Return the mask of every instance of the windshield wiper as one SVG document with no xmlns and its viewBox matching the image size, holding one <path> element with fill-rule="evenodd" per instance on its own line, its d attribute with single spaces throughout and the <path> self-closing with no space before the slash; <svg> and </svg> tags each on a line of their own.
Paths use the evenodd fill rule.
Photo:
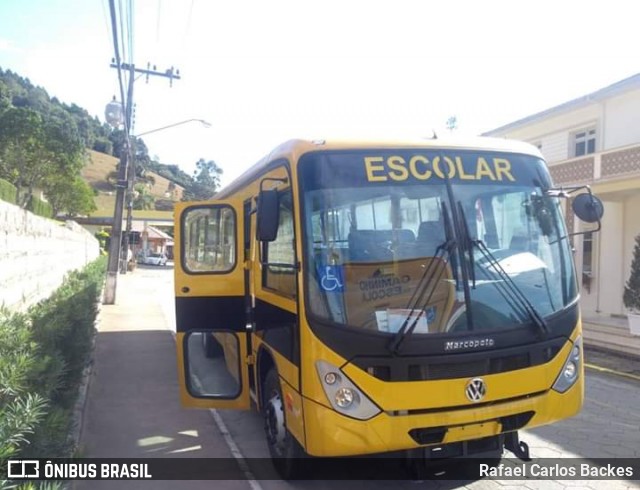
<svg viewBox="0 0 640 490">
<path fill-rule="evenodd" d="M 495 257 L 484 245 L 484 251 L 481 247 L 479 240 L 473 240 L 470 233 L 466 216 L 462 203 L 458 200 L 458 209 L 462 222 L 462 235 L 461 240 L 468 254 L 470 265 L 470 278 L 472 281 L 472 286 L 475 290 L 476 285 L 474 247 L 478 248 L 485 258 L 494 268 L 503 281 L 502 284 L 494 284 L 496 288 L 513 310 L 518 314 L 525 319 L 532 316 L 527 307 L 520 299 L 518 293 L 522 293 L 519 289 L 500 265 Z M 482 269 L 486 276 L 489 278 L 488 272 Z M 535 313 L 535 309 L 531 305 L 531 310 Z"/>
<path fill-rule="evenodd" d="M 424 310 L 420 305 L 428 305 L 436 289 L 435 285 L 439 282 L 452 256 L 452 252 L 456 246 L 456 242 L 453 236 L 452 229 L 450 225 L 449 216 L 445 205 L 443 202 L 442 207 L 443 216 L 445 220 L 445 242 L 439 244 L 431 261 L 425 270 L 409 301 L 407 306 L 410 310 L 407 316 L 404 320 L 400 328 L 391 341 L 388 346 L 389 351 L 395 355 L 399 353 L 405 338 L 413 333 Z M 434 284 L 428 297 L 423 302 L 423 299 L 430 285 Z M 454 265 L 452 265 L 456 284 L 458 283 L 457 273 Z M 441 265 L 436 277 L 437 266 Z M 416 311 L 420 314 L 415 315 Z M 442 260 L 446 255 L 446 259 Z"/>
<path fill-rule="evenodd" d="M 548 334 L 548 328 L 546 323 L 526 296 L 515 283 L 504 269 L 496 258 L 481 240 L 472 240 L 469 230 L 468 224 L 462 203 L 458 200 L 458 209 L 462 224 L 461 228 L 462 234 L 461 242 L 468 253 L 471 273 L 470 275 L 473 282 L 473 286 L 475 289 L 475 262 L 473 248 L 476 247 L 498 274 L 506 288 L 505 292 L 496 285 L 496 287 L 514 310 L 516 310 L 514 302 L 520 303 L 518 304 L 534 322 L 541 332 Z"/>
<path fill-rule="evenodd" d="M 519 307 L 523 309 L 529 317 L 543 334 L 548 334 L 548 327 L 545 321 L 519 287 L 515 283 L 501 265 L 497 259 L 487 247 L 482 240 L 473 240 L 469 239 L 470 246 L 475 246 L 497 273 L 502 280 L 504 285 L 508 286 L 506 291 L 502 291 L 496 284 L 496 287 L 515 310 L 515 306 L 510 301 L 517 302 Z M 506 295 L 508 291 L 510 299 L 508 299 Z M 471 248 L 469 253 L 474 254 Z"/>
<path fill-rule="evenodd" d="M 430 263 L 427 267 L 408 304 L 413 304 L 407 316 L 404 320 L 400 328 L 391 341 L 388 346 L 389 351 L 394 354 L 398 354 L 405 338 L 413 333 L 421 317 L 424 312 L 421 304 L 425 305 L 429 303 L 436 289 L 435 285 L 439 282 L 443 274 L 446 269 L 452 252 L 456 245 L 454 240 L 448 240 L 438 246 L 435 254 Z M 431 284 L 435 284 L 426 300 L 422 301 L 425 294 Z M 437 264 L 441 265 L 436 277 Z M 446 253 L 447 260 L 438 260 L 445 257 Z M 415 315 L 416 311 L 420 314 Z"/>
<path fill-rule="evenodd" d="M 458 200 L 458 208 L 460 216 L 462 220 L 462 227 L 461 225 L 463 250 L 468 253 L 470 269 L 469 267 L 469 277 L 472 282 L 472 288 L 475 289 L 476 287 L 475 264 L 472 239 L 469 230 L 468 224 L 464 210 L 461 202 Z"/>
</svg>

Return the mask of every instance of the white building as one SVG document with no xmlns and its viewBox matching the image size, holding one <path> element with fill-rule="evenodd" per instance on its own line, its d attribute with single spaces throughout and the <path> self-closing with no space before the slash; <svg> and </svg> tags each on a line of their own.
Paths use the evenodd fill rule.
<svg viewBox="0 0 640 490">
<path fill-rule="evenodd" d="M 594 193 L 603 200 L 605 209 L 601 232 L 573 237 L 578 275 L 582 280 L 581 302 L 584 315 L 618 315 L 625 314 L 622 298 L 625 283 L 629 275 L 635 236 L 640 234 L 640 73 L 600 90 L 490 131 L 483 135 L 523 140 L 532 143 L 540 149 L 548 163 L 556 186 L 589 184 Z M 570 211 L 567 215 L 568 226 L 575 232 L 590 230 L 592 226 L 573 219 Z"/>
</svg>

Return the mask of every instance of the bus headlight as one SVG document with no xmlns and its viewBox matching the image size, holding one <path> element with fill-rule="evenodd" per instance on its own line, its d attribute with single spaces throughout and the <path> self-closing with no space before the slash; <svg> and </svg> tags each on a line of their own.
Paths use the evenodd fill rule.
<svg viewBox="0 0 640 490">
<path fill-rule="evenodd" d="M 337 405 L 341 408 L 348 408 L 353 402 L 358 400 L 358 396 L 356 392 L 355 392 L 349 388 L 344 387 L 339 389 L 338 389 L 335 395 L 335 401 Z"/>
<path fill-rule="evenodd" d="M 580 376 L 582 357 L 581 353 L 582 349 L 582 340 L 579 336 L 574 343 L 573 347 L 561 371 L 553 386 L 554 390 L 560 393 L 564 393 L 572 386 L 573 386 Z"/>
<path fill-rule="evenodd" d="M 382 411 L 358 389 L 338 368 L 327 362 L 319 360 L 316 363 L 316 368 L 324 391 L 331 405 L 337 412 L 357 419 L 364 420 L 370 419 Z"/>
</svg>

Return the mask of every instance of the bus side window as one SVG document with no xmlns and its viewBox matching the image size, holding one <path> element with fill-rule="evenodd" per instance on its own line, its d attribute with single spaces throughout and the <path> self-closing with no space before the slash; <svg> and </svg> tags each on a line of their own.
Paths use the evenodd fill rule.
<svg viewBox="0 0 640 490">
<path fill-rule="evenodd" d="M 234 268 L 236 260 L 236 222 L 233 208 L 226 206 L 217 206 L 213 207 L 194 207 L 186 212 L 183 219 L 183 235 L 184 239 L 183 262 L 186 272 L 198 273 L 207 272 L 215 272 L 222 273 L 229 272 Z"/>
<path fill-rule="evenodd" d="M 265 257 L 267 264 L 264 270 L 263 279 L 263 286 L 291 297 L 296 296 L 295 267 L 295 239 L 293 218 L 292 197 L 291 190 L 281 193 L 279 200 L 280 205 L 278 229 L 276 239 L 271 242 L 265 242 Z"/>
</svg>

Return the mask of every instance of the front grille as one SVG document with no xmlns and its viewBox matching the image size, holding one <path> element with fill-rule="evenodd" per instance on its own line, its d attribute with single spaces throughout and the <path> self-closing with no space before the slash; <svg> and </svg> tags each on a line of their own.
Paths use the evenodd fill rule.
<svg viewBox="0 0 640 490">
<path fill-rule="evenodd" d="M 529 399 L 544 395 L 547 391 L 541 391 L 518 396 L 492 401 L 461 405 L 443 407 L 390 411 L 385 411 L 386 414 L 393 417 L 400 416 L 434 414 L 457 411 L 474 410 L 481 408 L 492 406 L 498 406 L 507 403 L 515 402 Z M 509 428 L 504 431 L 513 431 L 527 423 L 535 412 L 527 412 L 522 414 L 522 418 L 505 421 L 500 420 L 504 428 L 506 424 Z M 524 419 L 525 414 L 529 418 Z"/>
<path fill-rule="evenodd" d="M 356 357 L 351 362 L 378 379 L 385 381 L 417 381 L 451 379 L 480 376 L 513 371 L 547 363 L 555 357 L 566 340 L 562 338 L 544 343 L 519 347 L 480 352 L 451 354 L 443 356 L 371 357 Z"/>
</svg>

